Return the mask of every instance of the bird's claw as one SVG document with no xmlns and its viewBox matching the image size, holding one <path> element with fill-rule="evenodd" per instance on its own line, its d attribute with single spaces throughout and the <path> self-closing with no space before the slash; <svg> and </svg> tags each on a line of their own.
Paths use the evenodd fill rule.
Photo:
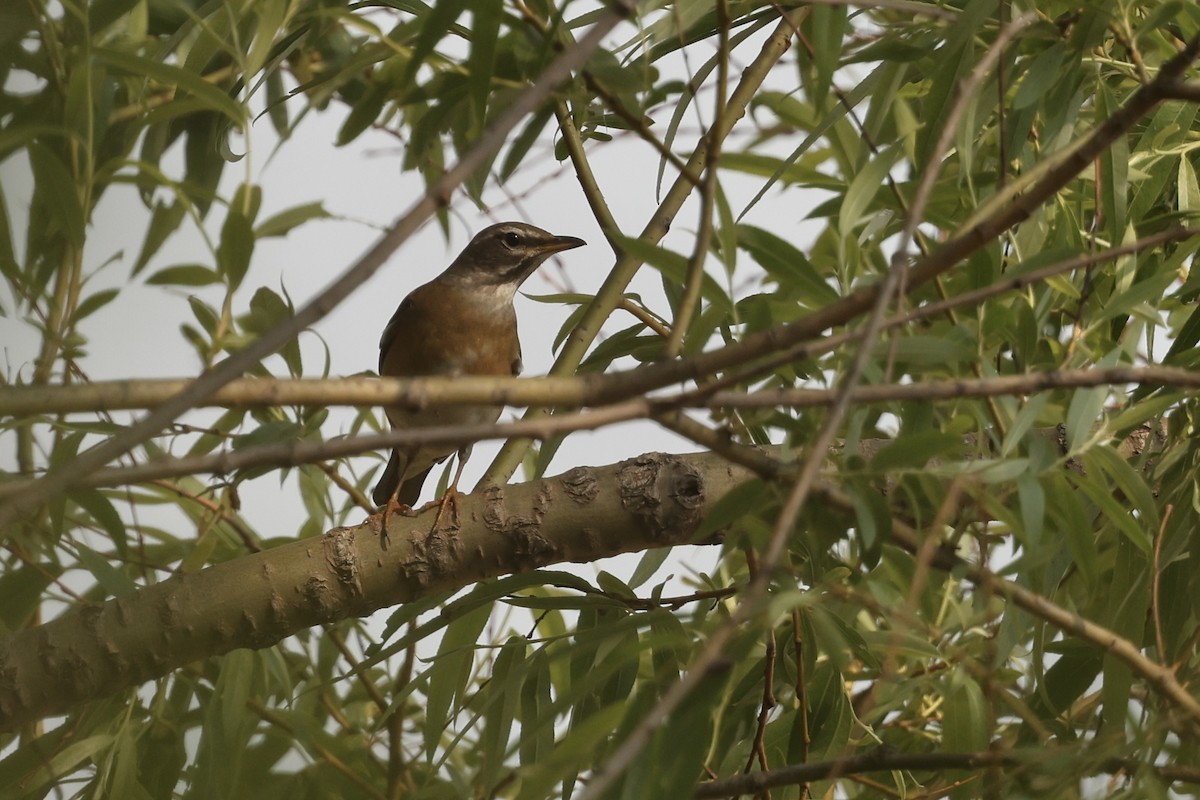
<svg viewBox="0 0 1200 800">
<path fill-rule="evenodd" d="M 456 530 L 460 527 L 457 505 L 459 491 L 451 485 L 440 498 L 429 502 L 412 514 L 416 515 L 436 506 L 438 510 L 432 527 L 430 531 L 431 535 L 447 527 L 444 523 L 444 517 L 448 508 L 450 515 L 450 523 L 449 528 Z"/>
<path fill-rule="evenodd" d="M 380 545 L 382 550 L 387 550 L 390 542 L 390 538 L 388 534 L 388 523 L 391 515 L 396 514 L 409 517 L 416 516 L 416 512 L 409 505 L 399 502 L 395 496 L 391 496 L 380 513 L 381 518 L 380 535 Z"/>
</svg>

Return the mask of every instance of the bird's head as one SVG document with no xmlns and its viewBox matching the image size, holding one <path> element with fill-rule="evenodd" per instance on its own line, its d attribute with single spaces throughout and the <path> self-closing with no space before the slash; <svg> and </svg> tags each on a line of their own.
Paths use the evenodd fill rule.
<svg viewBox="0 0 1200 800">
<path fill-rule="evenodd" d="M 550 256 L 556 253 L 585 245 L 584 241 L 575 237 L 554 235 L 535 226 L 520 222 L 505 222 L 490 226 L 477 234 L 446 271 L 458 278 L 479 284 L 496 286 L 509 285 L 514 290 Z"/>
</svg>

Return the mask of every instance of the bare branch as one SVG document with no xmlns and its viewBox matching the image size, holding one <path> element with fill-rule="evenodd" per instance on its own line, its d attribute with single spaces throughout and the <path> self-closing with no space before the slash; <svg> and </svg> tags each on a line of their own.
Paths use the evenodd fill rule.
<svg viewBox="0 0 1200 800">
<path fill-rule="evenodd" d="M 1027 750 L 989 751 L 970 753 L 904 753 L 885 746 L 858 756 L 814 763 L 790 765 L 769 771 L 717 780 L 701 785 L 692 796 L 698 800 L 748 795 L 767 789 L 788 786 L 840 776 L 898 770 L 917 772 L 977 769 L 998 766 L 1026 767 L 1032 770 L 1043 769 L 1055 773 L 1061 769 L 1061 752 L 1040 748 Z M 1200 770 L 1187 767 L 1162 766 L 1132 759 L 1110 758 L 1093 764 L 1083 759 L 1076 762 L 1082 770 L 1086 763 L 1091 768 L 1085 774 L 1132 772 L 1148 770 L 1169 782 L 1200 783 Z"/>
</svg>

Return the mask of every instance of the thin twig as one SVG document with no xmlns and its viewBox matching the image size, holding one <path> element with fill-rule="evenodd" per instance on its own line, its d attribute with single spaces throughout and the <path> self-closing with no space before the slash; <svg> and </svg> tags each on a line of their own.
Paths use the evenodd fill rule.
<svg viewBox="0 0 1200 800">
<path fill-rule="evenodd" d="M 319 442 L 299 441 L 256 446 L 204 456 L 160 459 L 131 467 L 99 469 L 79 483 L 86 487 L 112 486 L 201 473 L 228 474 L 251 467 L 295 466 L 413 444 L 461 444 L 520 436 L 543 438 L 647 417 L 766 477 L 780 475 L 781 465 L 758 450 L 733 442 L 727 434 L 707 427 L 687 417 L 679 408 L 691 406 L 718 409 L 833 406 L 839 402 L 838 390 L 796 389 L 769 389 L 756 392 L 718 392 L 702 397 L 690 392 L 676 397 L 639 398 L 593 410 L 506 423 L 398 429 L 385 433 Z M 845 397 L 850 404 L 1031 394 L 1043 390 L 1132 384 L 1180 388 L 1200 388 L 1200 372 L 1160 366 L 1065 370 L 976 379 L 955 379 L 920 383 L 858 386 Z M 33 485 L 33 480 L 13 480 L 0 484 L 0 499 L 18 495 Z"/>
<path fill-rule="evenodd" d="M 1027 751 L 956 753 L 903 753 L 887 747 L 881 747 L 852 758 L 787 766 L 764 773 L 738 776 L 702 784 L 692 796 L 698 800 L 751 794 L 764 788 L 788 786 L 829 778 L 834 775 L 854 775 L 866 772 L 889 771 L 934 771 L 978 769 L 990 766 L 1035 766 L 1044 761 L 1046 770 L 1054 771 L 1055 750 L 1038 749 Z M 1133 759 L 1111 758 L 1082 767 L 1089 774 L 1149 771 L 1167 782 L 1200 783 L 1200 770 L 1190 767 L 1162 766 Z"/>
</svg>

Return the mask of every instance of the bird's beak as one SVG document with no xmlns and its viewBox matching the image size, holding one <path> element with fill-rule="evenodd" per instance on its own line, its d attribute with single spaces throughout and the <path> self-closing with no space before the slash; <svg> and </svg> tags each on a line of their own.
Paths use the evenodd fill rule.
<svg viewBox="0 0 1200 800">
<path fill-rule="evenodd" d="M 585 241 L 576 237 L 566 236 L 555 236 L 551 239 L 538 245 L 538 249 L 543 253 L 549 255 L 571 249 L 577 248 L 586 245 Z"/>
</svg>

